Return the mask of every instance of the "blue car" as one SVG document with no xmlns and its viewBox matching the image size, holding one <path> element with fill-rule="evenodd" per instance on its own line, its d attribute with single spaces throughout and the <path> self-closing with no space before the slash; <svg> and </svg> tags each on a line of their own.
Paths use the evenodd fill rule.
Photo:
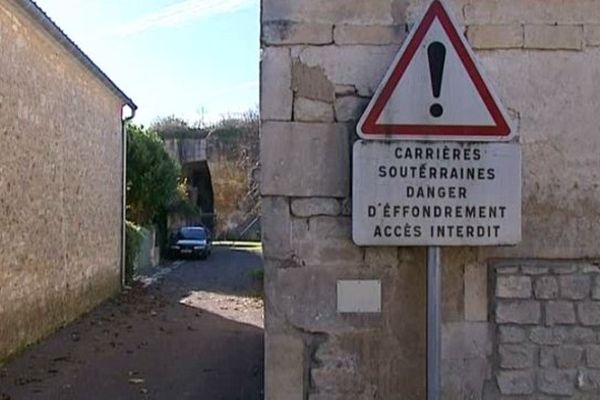
<svg viewBox="0 0 600 400">
<path fill-rule="evenodd" d="M 205 227 L 197 226 L 186 226 L 178 229 L 172 237 L 169 249 L 172 257 L 176 258 L 181 257 L 198 257 L 205 260 L 211 253 L 212 249 L 212 241 L 210 237 L 210 232 Z"/>
</svg>

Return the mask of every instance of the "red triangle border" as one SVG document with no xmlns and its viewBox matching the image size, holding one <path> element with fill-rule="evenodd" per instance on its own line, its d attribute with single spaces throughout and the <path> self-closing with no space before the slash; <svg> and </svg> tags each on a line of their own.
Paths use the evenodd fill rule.
<svg viewBox="0 0 600 400">
<path fill-rule="evenodd" d="M 364 136 L 375 135 L 401 135 L 446 136 L 450 137 L 457 136 L 491 136 L 506 137 L 510 135 L 511 130 L 471 56 L 465 46 L 445 9 L 439 0 L 434 0 L 401 57 L 366 118 L 361 130 Z M 413 58 L 418 48 L 434 21 L 437 17 L 444 29 L 494 121 L 496 126 L 468 126 L 446 125 L 411 125 L 377 124 L 378 119 Z"/>
</svg>

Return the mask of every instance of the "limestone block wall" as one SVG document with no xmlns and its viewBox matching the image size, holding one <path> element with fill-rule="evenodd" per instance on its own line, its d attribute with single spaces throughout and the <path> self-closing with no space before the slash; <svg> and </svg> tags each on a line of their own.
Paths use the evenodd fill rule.
<svg viewBox="0 0 600 400">
<path fill-rule="evenodd" d="M 39 339 L 57 327 L 73 319 L 119 289 L 121 188 L 121 101 L 10 0 L 0 0 L 0 292 L 0 359 Z"/>
<path fill-rule="evenodd" d="M 600 270 L 598 263 L 581 262 L 518 261 L 504 261 L 495 265 L 495 294 L 494 311 L 497 338 L 494 348 L 494 372 L 498 385 L 498 390 L 506 399 L 536 396 L 544 396 L 548 399 L 570 397 L 581 399 L 595 399 L 600 397 Z"/>
<path fill-rule="evenodd" d="M 351 152 L 356 122 L 426 1 L 415 0 L 262 0 L 261 123 L 261 154 L 264 252 L 266 263 L 266 393 L 268 399 L 392 399 L 423 399 L 425 383 L 425 289 L 424 248 L 358 248 L 351 241 Z M 495 317 L 494 275 L 489 266 L 499 260 L 575 261 L 600 259 L 597 238 L 600 232 L 600 137 L 597 133 L 599 93 L 594 83 L 600 74 L 600 2 L 593 0 L 564 1 L 560 0 L 447 0 L 447 4 L 459 20 L 485 71 L 509 113 L 523 149 L 523 242 L 516 247 L 443 249 L 443 382 L 445 399 L 493 399 L 501 397 Z M 380 279 L 382 283 L 382 312 L 378 314 L 339 314 L 336 309 L 336 281 L 342 279 Z"/>
</svg>

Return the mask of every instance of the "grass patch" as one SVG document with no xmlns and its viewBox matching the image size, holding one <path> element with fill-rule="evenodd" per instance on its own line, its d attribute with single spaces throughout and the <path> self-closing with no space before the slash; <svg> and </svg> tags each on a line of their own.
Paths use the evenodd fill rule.
<svg viewBox="0 0 600 400">
<path fill-rule="evenodd" d="M 251 296 L 257 298 L 264 300 L 264 270 L 262 267 L 253 270 L 249 272 L 249 275 L 253 281 L 253 285 L 256 289 L 252 291 Z"/>
<path fill-rule="evenodd" d="M 249 273 L 251 278 L 256 281 L 258 281 L 262 283 L 264 280 L 264 270 L 263 268 L 259 268 L 254 270 Z"/>
</svg>

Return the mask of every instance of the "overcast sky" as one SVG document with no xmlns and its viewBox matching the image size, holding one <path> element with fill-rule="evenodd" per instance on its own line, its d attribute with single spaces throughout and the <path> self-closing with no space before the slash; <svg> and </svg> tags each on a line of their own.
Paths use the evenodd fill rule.
<svg viewBox="0 0 600 400">
<path fill-rule="evenodd" d="M 118 86 L 139 105 L 136 121 L 147 125 L 159 116 L 175 115 L 193 122 L 203 118 L 207 122 L 217 120 L 221 115 L 245 111 L 258 106 L 259 18 L 258 0 L 35 0 L 65 32 Z"/>
</svg>

